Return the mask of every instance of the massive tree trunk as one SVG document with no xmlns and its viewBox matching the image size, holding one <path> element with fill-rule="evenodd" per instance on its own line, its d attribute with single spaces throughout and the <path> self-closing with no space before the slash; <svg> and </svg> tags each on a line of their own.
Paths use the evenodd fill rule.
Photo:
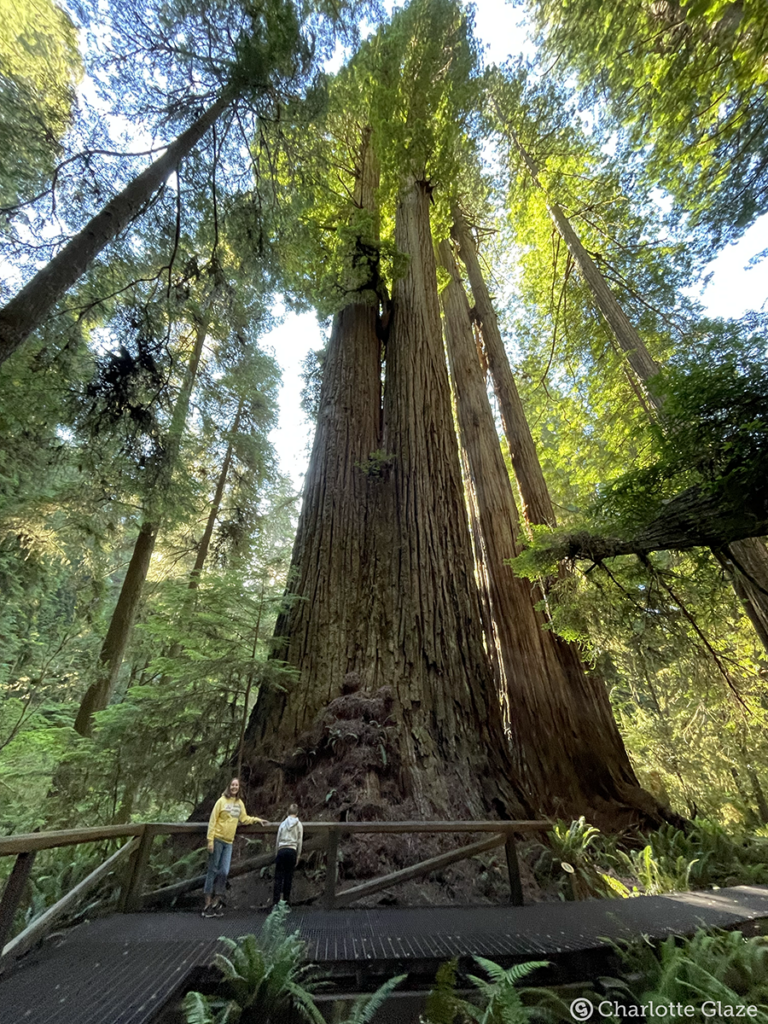
<svg viewBox="0 0 768 1024">
<path fill-rule="evenodd" d="M 245 757 L 259 806 L 269 810 L 288 790 L 310 807 L 326 808 L 337 813 L 371 813 L 371 805 L 387 806 L 387 813 L 456 817 L 524 814 L 504 733 L 498 697 L 484 646 L 442 340 L 426 186 L 413 181 L 396 212 L 397 249 L 411 256 L 407 274 L 394 287 L 381 438 L 379 344 L 375 331 L 376 311 L 369 306 L 350 306 L 336 317 L 323 378 L 318 426 L 294 554 L 294 598 L 275 631 L 285 637 L 284 657 L 300 674 L 288 693 L 262 692 L 248 726 Z"/>
<path fill-rule="evenodd" d="M 0 310 L 0 365 L 8 358 L 44 320 L 56 303 L 88 269 L 95 258 L 126 226 L 140 214 L 148 202 L 234 100 L 235 92 L 228 90 L 166 149 L 165 153 L 134 179 L 97 214 L 85 227 Z"/>
<path fill-rule="evenodd" d="M 378 479 L 365 469 L 379 445 L 380 409 L 380 345 L 376 332 L 377 311 L 373 305 L 357 304 L 346 307 L 335 317 L 324 368 L 314 445 L 305 481 L 302 507 L 292 558 L 286 608 L 278 619 L 274 636 L 282 640 L 275 653 L 299 672 L 296 683 L 289 692 L 265 691 L 260 693 L 245 743 L 258 747 L 277 735 L 280 744 L 290 744 L 311 725 L 319 712 L 340 693 L 347 673 L 360 672 L 368 687 L 380 684 L 376 665 L 367 660 L 367 641 L 370 594 L 369 565 L 372 556 L 370 530 L 371 491 Z"/>
<path fill-rule="evenodd" d="M 377 302 L 371 294 L 351 303 L 335 316 L 324 367 L 314 443 L 305 480 L 302 507 L 292 557 L 285 607 L 276 624 L 276 655 L 297 670 L 296 684 L 288 693 L 264 690 L 260 693 L 245 738 L 245 759 L 265 746 L 285 753 L 312 724 L 320 712 L 339 694 L 349 673 L 358 674 L 368 689 L 380 684 L 376 663 L 367 660 L 367 636 L 373 582 L 371 520 L 381 428 L 381 344 L 377 332 Z M 355 204 L 373 212 L 379 177 L 369 129 L 363 131 L 358 159 Z M 278 795 L 283 780 L 279 772 L 267 785 L 266 800 Z M 371 249 L 371 239 L 359 239 L 361 250 Z M 359 256 L 357 248 L 351 257 L 353 263 Z"/>
<path fill-rule="evenodd" d="M 663 817 L 652 798 L 639 787 L 611 712 L 607 692 L 601 678 L 587 674 L 576 650 L 545 628 L 545 618 L 533 608 L 539 596 L 530 582 L 516 577 L 507 561 L 519 553 L 517 530 L 518 515 L 508 473 L 503 459 L 473 336 L 469 307 L 448 240 L 439 244 L 440 260 L 451 278 L 442 293 L 447 346 L 456 397 L 459 427 L 468 460 L 486 561 L 491 607 L 508 694 L 513 757 L 529 803 L 541 813 L 559 815 L 590 815 L 590 819 L 617 824 L 628 808 L 644 821 Z"/>
<path fill-rule="evenodd" d="M 414 180 L 398 205 L 396 220 L 397 249 L 411 256 L 407 275 L 395 284 L 384 403 L 384 450 L 393 456 L 388 500 L 393 528 L 393 551 L 379 550 L 381 574 L 387 572 L 387 595 L 394 603 L 394 620 L 387 632 L 394 638 L 389 676 L 395 688 L 404 734 L 411 748 L 411 785 L 420 813 L 481 814 L 498 805 L 513 813 L 519 806 L 514 771 L 503 732 L 500 704 L 482 642 L 480 615 L 462 487 L 442 337 L 426 183 Z"/>
<path fill-rule="evenodd" d="M 210 313 L 206 312 L 195 330 L 195 340 L 172 416 L 163 464 L 155 482 L 155 493 L 148 495 L 145 503 L 148 513 L 141 526 L 132 555 L 99 657 L 96 680 L 87 690 L 79 708 L 74 727 L 79 734 L 85 736 L 92 733 L 94 715 L 107 707 L 114 693 L 125 653 L 130 639 L 156 541 L 161 520 L 161 508 L 178 455 L 191 397 L 208 329 Z"/>
<path fill-rule="evenodd" d="M 639 334 L 629 320 L 598 269 L 582 244 L 566 215 L 557 203 L 551 201 L 539 179 L 537 166 L 522 144 L 512 128 L 508 127 L 509 135 L 520 154 L 534 182 L 544 195 L 548 211 L 559 233 L 565 242 L 615 340 L 645 391 L 650 402 L 663 417 L 663 404 L 660 395 L 654 390 L 653 377 L 660 371 Z M 768 652 L 768 550 L 762 538 L 751 537 L 731 543 L 725 553 L 732 568 L 730 575 L 733 588 L 751 622 L 764 649 Z"/>
</svg>

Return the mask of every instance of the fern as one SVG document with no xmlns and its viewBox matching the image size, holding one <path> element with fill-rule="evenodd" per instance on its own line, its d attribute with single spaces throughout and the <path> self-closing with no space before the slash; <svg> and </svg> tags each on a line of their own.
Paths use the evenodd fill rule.
<svg viewBox="0 0 768 1024">
<path fill-rule="evenodd" d="M 208 999 L 207 999 L 198 992 L 188 992 L 183 1001 L 183 1008 L 186 1018 L 187 1024 L 212 1024 L 213 1020 Z"/>
<path fill-rule="evenodd" d="M 517 988 L 517 983 L 534 971 L 549 965 L 547 961 L 528 962 L 514 965 L 506 970 L 494 962 L 481 957 L 474 957 L 475 961 L 481 966 L 491 979 L 491 983 L 470 974 L 470 981 L 479 989 L 485 1009 L 478 1014 L 474 1007 L 467 1003 L 463 1004 L 463 1008 L 468 1012 L 471 1018 L 482 1024 L 527 1024 L 536 1014 L 536 1009 L 526 1005 L 521 997 L 525 991 Z"/>
<path fill-rule="evenodd" d="M 286 921 L 290 909 L 283 903 L 265 920 L 260 936 L 248 935 L 236 940 L 221 938 L 225 950 L 214 957 L 214 965 L 221 971 L 223 988 L 231 999 L 218 1016 L 212 1017 L 212 1001 L 194 992 L 184 1004 L 188 1024 L 222 1024 L 239 1021 L 243 1024 L 269 1024 L 273 1021 L 284 1020 L 290 1014 L 291 1019 L 300 1018 L 314 1024 L 324 1024 L 324 1020 L 312 997 L 310 988 L 316 985 L 313 967 L 304 962 L 305 947 L 297 932 L 287 934 Z"/>
<path fill-rule="evenodd" d="M 397 986 L 406 978 L 408 974 L 403 974 L 391 978 L 382 985 L 371 995 L 364 995 L 355 1000 L 349 1015 L 341 1024 L 370 1024 L 378 1010 Z"/>
<path fill-rule="evenodd" d="M 424 1014 L 421 1019 L 421 1024 L 454 1024 L 456 1017 L 462 1006 L 462 1001 L 457 997 L 455 989 L 456 985 L 457 959 L 453 959 L 442 964 L 436 973 L 435 984 L 427 996 Z"/>
<path fill-rule="evenodd" d="M 654 948 L 648 943 L 628 947 L 622 954 L 626 967 L 626 982 L 608 981 L 609 987 L 627 989 L 642 1005 L 667 1003 L 700 1004 L 708 1000 L 735 1007 L 749 1005 L 757 1006 L 757 1014 L 749 1018 L 759 1024 L 768 1024 L 768 941 L 763 937 L 745 939 L 741 932 L 708 932 L 700 929 L 691 939 L 681 941 L 671 936 Z"/>
</svg>

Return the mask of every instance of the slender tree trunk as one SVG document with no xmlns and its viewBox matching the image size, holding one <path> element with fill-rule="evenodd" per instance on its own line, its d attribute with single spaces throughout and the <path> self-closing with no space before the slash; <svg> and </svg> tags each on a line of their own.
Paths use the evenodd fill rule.
<svg viewBox="0 0 768 1024">
<path fill-rule="evenodd" d="M 618 346 L 624 352 L 633 371 L 646 390 L 648 399 L 658 412 L 662 412 L 662 399 L 654 392 L 653 379 L 660 367 L 653 359 L 639 334 L 629 320 L 581 242 L 567 217 L 557 203 L 551 201 L 539 179 L 537 166 L 512 129 L 508 128 L 511 139 L 521 155 L 534 182 L 544 195 L 550 215 L 559 233 L 565 242 L 594 298 L 595 303 L 607 322 Z M 730 560 L 734 570 L 731 574 L 732 585 L 754 627 L 764 649 L 768 652 L 768 549 L 761 538 L 749 538 L 731 543 L 725 553 Z"/>
<path fill-rule="evenodd" d="M 466 268 L 475 304 L 476 314 L 480 321 L 484 346 L 513 467 L 523 501 L 523 514 L 529 523 L 556 526 L 555 514 L 522 404 L 505 350 L 491 298 L 481 270 L 474 241 L 463 217 L 455 207 L 453 234 L 459 246 L 459 254 Z"/>
<path fill-rule="evenodd" d="M 549 198 L 539 179 L 537 165 L 523 146 L 513 129 L 508 127 L 509 135 L 520 154 L 534 182 L 544 195 L 548 211 L 559 233 L 563 239 L 592 295 L 596 306 L 605 319 L 617 343 L 637 377 L 646 389 L 651 402 L 657 409 L 661 409 L 661 399 L 654 392 L 651 380 L 661 369 L 650 354 L 638 332 L 629 320 L 607 284 L 603 276 L 586 250 L 560 206 Z"/>
<path fill-rule="evenodd" d="M 479 592 L 482 628 L 486 641 L 486 646 L 494 677 L 496 689 L 501 701 L 505 732 L 510 732 L 508 690 L 499 652 L 499 638 L 493 616 L 490 592 L 490 582 L 488 568 L 488 555 L 482 534 L 477 495 L 475 491 L 468 454 L 461 435 L 459 436 L 463 483 L 469 519 L 476 574 Z M 452 387 L 454 407 L 457 403 L 455 383 Z"/>
<path fill-rule="evenodd" d="M 215 525 L 221 506 L 224 491 L 231 464 L 233 452 L 233 441 L 230 439 L 218 478 L 205 529 L 197 549 L 195 563 L 190 575 L 189 590 L 197 589 L 201 573 L 207 557 Z M 244 401 L 242 398 L 230 430 L 230 436 L 234 435 L 238 430 L 244 407 Z"/>
<path fill-rule="evenodd" d="M 768 825 L 768 801 L 755 770 L 750 766 L 747 771 L 752 787 L 754 796 L 758 811 L 759 820 L 761 825 Z"/>
<path fill-rule="evenodd" d="M 132 555 L 99 657 L 97 680 L 88 688 L 79 708 L 74 727 L 79 734 L 85 736 L 92 733 L 94 715 L 108 706 L 116 687 L 121 666 L 129 642 L 160 525 L 159 507 L 176 463 L 194 384 L 207 333 L 209 317 L 207 312 L 196 328 L 194 346 L 187 365 L 179 394 L 173 410 L 164 462 L 155 485 L 162 494 L 148 496 L 149 517 L 142 523 Z"/>
<path fill-rule="evenodd" d="M 227 89 L 221 97 L 166 149 L 165 153 L 123 189 L 42 269 L 22 289 L 0 312 L 0 364 L 6 360 L 44 320 L 58 301 L 87 270 L 98 255 L 128 224 L 138 216 L 156 191 L 169 177 L 234 100 L 235 93 Z"/>
<path fill-rule="evenodd" d="M 85 736 L 92 733 L 94 714 L 107 706 L 116 686 L 119 672 L 132 629 L 157 536 L 157 524 L 145 521 L 142 525 L 135 543 L 133 552 L 99 657 L 98 678 L 88 689 L 80 705 L 74 727 L 79 734 Z"/>
<path fill-rule="evenodd" d="M 544 627 L 544 617 L 533 609 L 538 597 L 531 582 L 516 577 L 508 562 L 519 552 L 517 532 L 518 515 L 509 476 L 503 459 L 473 336 L 469 307 L 448 240 L 439 245 L 440 259 L 450 276 L 450 283 L 442 290 L 447 347 L 455 389 L 460 432 L 466 448 L 486 558 L 491 606 L 509 698 L 511 736 L 517 776 L 524 782 L 529 803 L 540 812 L 558 815 L 591 814 L 590 820 L 615 823 L 630 808 L 630 815 L 659 821 L 663 816 L 655 801 L 639 787 L 611 712 L 603 680 L 587 675 L 578 653 Z"/>
</svg>

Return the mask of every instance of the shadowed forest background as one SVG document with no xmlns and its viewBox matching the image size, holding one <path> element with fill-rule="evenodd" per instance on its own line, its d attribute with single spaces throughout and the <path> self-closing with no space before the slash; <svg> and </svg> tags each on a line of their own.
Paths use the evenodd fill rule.
<svg viewBox="0 0 768 1024">
<path fill-rule="evenodd" d="M 0 832 L 205 815 L 228 773 L 243 776 L 248 810 L 273 819 L 295 797 L 306 819 L 585 817 L 608 831 L 701 819 L 736 836 L 768 826 L 768 550 L 768 373 L 764 295 L 741 320 L 711 319 L 694 297 L 710 260 L 754 224 L 768 207 L 766 25 L 761 3 L 530 0 L 526 8 L 537 56 L 488 66 L 473 32 L 472 9 L 452 0 L 417 0 L 388 14 L 371 4 L 252 0 L 187 4 L 184 0 L 24 5 L 2 0 L 0 54 L 0 236 L 4 272 L 0 334 Z M 276 423 L 281 370 L 264 339 L 284 309 L 314 310 L 328 329 L 328 345 L 307 360 L 304 405 L 317 427 L 301 502 L 279 469 L 268 435 Z M 380 856 L 359 851 L 356 869 L 373 872 Z"/>
</svg>

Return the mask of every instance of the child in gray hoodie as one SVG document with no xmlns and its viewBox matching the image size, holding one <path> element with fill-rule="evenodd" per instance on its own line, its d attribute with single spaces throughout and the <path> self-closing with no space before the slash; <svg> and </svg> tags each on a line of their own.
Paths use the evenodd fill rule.
<svg viewBox="0 0 768 1024">
<path fill-rule="evenodd" d="M 288 815 L 281 823 L 278 829 L 276 840 L 276 850 L 275 873 L 273 895 L 273 905 L 277 905 L 282 899 L 289 904 L 294 870 L 300 856 L 303 842 L 303 827 L 298 817 L 298 806 L 293 802 L 287 809 Z"/>
</svg>

